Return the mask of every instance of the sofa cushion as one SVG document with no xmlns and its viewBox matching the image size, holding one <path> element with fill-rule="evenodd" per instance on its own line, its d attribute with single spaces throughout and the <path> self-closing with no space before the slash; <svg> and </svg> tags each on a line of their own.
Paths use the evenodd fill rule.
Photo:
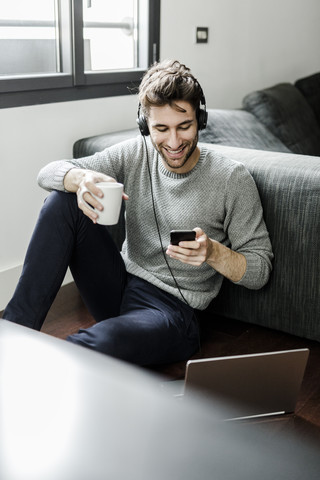
<svg viewBox="0 0 320 480">
<path fill-rule="evenodd" d="M 320 124 L 320 73 L 316 73 L 316 74 L 300 79 L 295 82 L 295 85 L 303 95 L 314 112 L 317 119 L 319 126 Z"/>
<path fill-rule="evenodd" d="M 266 89 L 249 93 L 243 100 L 243 104 L 244 108 L 252 113 L 275 135 L 293 152 L 308 155 L 320 155 L 320 129 L 313 111 L 304 97 L 298 89 L 289 83 L 282 83 Z"/>
<path fill-rule="evenodd" d="M 254 115 L 244 110 L 234 110 L 208 109 L 208 117 L 207 128 L 199 132 L 199 141 L 206 143 L 211 143 L 237 147 L 275 151 L 289 152 L 289 149 L 262 124 L 258 121 Z"/>
</svg>

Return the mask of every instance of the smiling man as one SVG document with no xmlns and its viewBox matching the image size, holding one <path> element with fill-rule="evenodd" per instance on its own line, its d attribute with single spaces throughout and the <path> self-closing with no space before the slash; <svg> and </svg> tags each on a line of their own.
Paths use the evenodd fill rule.
<svg viewBox="0 0 320 480">
<path fill-rule="evenodd" d="M 197 145 L 198 141 L 198 128 L 195 110 L 191 104 L 183 100 L 173 105 L 155 106 L 150 108 L 149 115 L 149 122 L 151 134 L 151 141 L 165 163 L 168 169 L 177 173 L 184 173 L 192 169 L 199 159 L 200 151 Z"/>
<path fill-rule="evenodd" d="M 143 77 L 139 90 L 138 124 L 142 135 L 85 158 L 52 162 L 42 169 L 38 180 L 42 187 L 52 192 L 46 200 L 28 250 L 22 275 L 14 295 L 4 313 L 4 318 L 34 328 L 40 328 L 69 266 L 87 307 L 97 322 L 94 326 L 67 337 L 69 341 L 139 365 L 161 364 L 187 359 L 199 349 L 199 335 L 196 311 L 204 309 L 219 292 L 223 278 L 248 288 L 259 289 L 267 282 L 271 271 L 272 250 L 256 185 L 244 166 L 198 145 L 198 131 L 206 127 L 207 115 L 204 94 L 198 82 L 187 67 L 175 60 L 154 64 Z M 88 207 L 88 203 L 100 210 L 103 206 L 92 194 L 103 196 L 96 184 L 101 181 L 117 181 L 124 184 L 126 209 L 126 238 L 120 253 L 116 247 L 107 229 L 97 223 L 98 214 Z M 195 230 L 196 240 L 181 242 L 177 245 L 170 245 L 170 230 Z"/>
</svg>

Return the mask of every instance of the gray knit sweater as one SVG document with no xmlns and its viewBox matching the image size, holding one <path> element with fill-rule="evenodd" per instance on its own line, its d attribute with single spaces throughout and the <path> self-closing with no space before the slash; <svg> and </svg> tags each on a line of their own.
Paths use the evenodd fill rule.
<svg viewBox="0 0 320 480">
<path fill-rule="evenodd" d="M 123 184 L 129 198 L 126 202 L 126 239 L 123 245 L 122 254 L 128 272 L 140 277 L 182 299 L 163 256 L 153 210 L 147 161 L 150 165 L 156 212 L 164 251 L 169 243 L 169 232 L 173 229 L 192 229 L 199 226 L 209 237 L 245 255 L 247 262 L 247 269 L 242 279 L 237 283 L 251 289 L 261 288 L 268 280 L 271 269 L 272 251 L 268 233 L 265 226 L 260 198 L 254 181 L 243 165 L 202 147 L 199 161 L 191 171 L 185 174 L 179 174 L 167 171 L 148 137 L 146 142 L 148 155 L 142 136 L 120 143 L 92 156 L 74 160 L 63 160 L 50 163 L 40 171 L 38 178 L 39 185 L 48 190 L 64 190 L 63 181 L 65 174 L 73 167 L 85 168 L 105 173 Z M 173 273 L 186 301 L 194 308 L 204 309 L 218 293 L 222 283 L 223 277 L 207 264 L 197 267 L 188 265 L 167 257 Z"/>
</svg>

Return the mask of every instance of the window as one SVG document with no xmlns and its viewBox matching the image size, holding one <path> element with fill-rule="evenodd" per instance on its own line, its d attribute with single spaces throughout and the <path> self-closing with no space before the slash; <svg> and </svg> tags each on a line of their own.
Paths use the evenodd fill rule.
<svg viewBox="0 0 320 480">
<path fill-rule="evenodd" d="M 11 0 L 1 5 L 0 18 L 0 107 L 7 107 L 117 95 L 128 94 L 128 86 L 137 86 L 143 73 L 159 56 L 160 0 L 81 0 Z"/>
<path fill-rule="evenodd" d="M 15 2 L 7 2 L 4 6 L 1 19 L 0 36 L 1 45 L 0 52 L 0 75 L 6 75 L 39 74 L 44 73 L 55 73 L 59 71 L 58 52 L 57 24 L 55 14 L 55 2 L 52 0 L 41 2 L 31 0 L 30 2 L 20 3 L 18 10 Z"/>
<path fill-rule="evenodd" d="M 124 0 L 118 3 L 113 0 L 100 0 L 93 3 L 83 4 L 83 30 L 85 71 L 102 71 L 128 69 L 132 69 L 138 67 L 138 2 L 134 0 Z M 117 48 L 111 48 L 106 50 L 105 45 L 117 45 Z"/>
</svg>

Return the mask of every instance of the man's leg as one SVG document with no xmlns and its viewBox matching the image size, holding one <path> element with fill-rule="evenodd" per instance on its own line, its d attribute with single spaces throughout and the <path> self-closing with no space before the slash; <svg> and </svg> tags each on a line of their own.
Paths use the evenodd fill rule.
<svg viewBox="0 0 320 480">
<path fill-rule="evenodd" d="M 189 359 L 199 348 L 199 334 L 197 321 L 192 308 L 186 305 L 178 299 L 143 280 L 130 275 L 126 286 L 119 316 L 104 320 L 89 328 L 68 337 L 69 341 L 129 362 L 141 365 L 157 365 Z"/>
<path fill-rule="evenodd" d="M 106 228 L 99 225 L 95 225 L 78 209 L 76 195 L 59 192 L 52 192 L 46 200 L 42 209 L 27 252 L 22 274 L 12 299 L 3 313 L 3 318 L 36 329 L 40 329 L 51 305 L 61 285 L 69 265 L 80 291 L 88 308 L 97 321 L 118 314 L 123 290 L 126 280 L 126 271 L 121 257 Z"/>
</svg>

